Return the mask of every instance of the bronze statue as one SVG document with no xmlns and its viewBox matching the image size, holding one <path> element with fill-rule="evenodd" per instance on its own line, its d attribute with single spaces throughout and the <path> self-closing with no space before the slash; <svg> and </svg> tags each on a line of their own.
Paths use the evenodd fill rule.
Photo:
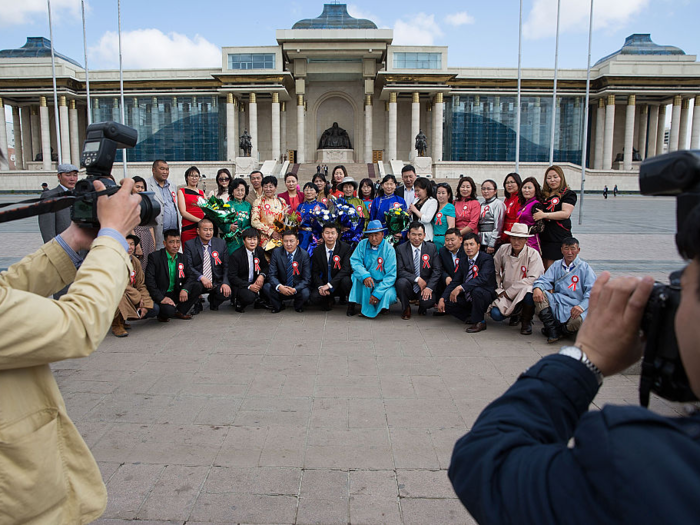
<svg viewBox="0 0 700 525">
<path fill-rule="evenodd" d="M 427 138 L 425 134 L 420 129 L 419 132 L 416 136 L 415 141 L 415 148 L 418 152 L 418 156 L 422 157 L 426 156 L 427 150 Z"/>
<path fill-rule="evenodd" d="M 244 156 L 248 157 L 251 156 L 252 146 L 252 142 L 251 137 L 247 130 L 244 130 L 244 133 L 240 137 L 239 143 L 239 147 L 243 150 Z"/>
<path fill-rule="evenodd" d="M 318 149 L 352 149 L 351 143 L 347 131 L 339 127 L 337 122 L 334 122 L 332 127 L 325 130 L 320 139 Z"/>
</svg>

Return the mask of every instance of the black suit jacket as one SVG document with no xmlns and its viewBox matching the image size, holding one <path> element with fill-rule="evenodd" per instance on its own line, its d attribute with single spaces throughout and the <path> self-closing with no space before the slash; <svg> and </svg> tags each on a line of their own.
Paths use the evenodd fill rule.
<svg viewBox="0 0 700 525">
<path fill-rule="evenodd" d="M 464 261 L 460 262 L 460 268 L 452 281 L 443 294 L 443 298 L 447 300 L 452 291 L 458 286 L 462 286 L 465 292 L 470 292 L 476 288 L 481 288 L 490 291 L 492 296 L 496 297 L 496 290 L 497 286 L 496 282 L 494 261 L 491 255 L 483 252 L 479 252 L 475 263 L 476 275 L 467 282 L 469 271 L 468 257 L 465 256 Z"/>
<path fill-rule="evenodd" d="M 229 261 L 228 250 L 225 241 L 215 237 L 210 240 L 209 256 L 211 261 L 212 279 L 213 286 L 217 287 L 223 284 L 229 285 L 228 271 Z M 189 279 L 193 282 L 197 282 L 203 271 L 203 246 L 199 236 L 186 242 L 184 248 L 184 255 L 190 270 Z M 217 263 L 217 258 L 220 262 Z"/>
<path fill-rule="evenodd" d="M 287 253 L 284 247 L 278 247 L 272 253 L 269 270 L 269 281 L 274 290 L 279 284 L 286 285 L 287 279 Z M 309 288 L 311 284 L 311 262 L 308 253 L 300 247 L 297 247 L 293 261 L 298 263 L 298 274 L 293 276 L 293 286 L 298 292 L 305 288 Z"/>
<path fill-rule="evenodd" d="M 241 247 L 234 251 L 229 258 L 229 281 L 232 287 L 237 288 L 246 288 L 251 284 L 248 280 L 250 269 L 246 247 Z M 258 259 L 259 272 L 255 268 L 253 272 L 254 276 L 253 278 L 254 282 L 260 275 L 267 277 L 269 270 L 269 265 L 266 259 L 264 250 L 258 245 L 253 252 L 253 257 Z"/>
<path fill-rule="evenodd" d="M 436 246 L 431 242 L 423 242 L 421 248 L 420 276 L 427 284 L 427 289 L 436 290 L 441 275 L 442 267 Z M 396 248 L 397 264 L 397 276 L 405 278 L 414 283 L 415 277 L 413 258 L 413 245 L 409 242 L 400 245 Z"/>
<path fill-rule="evenodd" d="M 449 277 L 454 280 L 457 269 L 453 262 L 452 253 L 444 246 L 438 251 L 442 266 L 443 277 Z M 459 261 L 459 268 L 466 262 L 468 264 L 464 250 L 464 249 L 460 247 L 457 253 L 457 257 Z"/>
<path fill-rule="evenodd" d="M 160 303 L 165 298 L 169 285 L 169 270 L 166 250 L 163 248 L 150 254 L 146 268 L 145 281 L 149 293 L 155 302 Z M 185 258 L 183 254 L 177 252 L 177 260 L 178 268 L 176 271 L 176 275 L 174 293 L 178 294 L 185 286 L 188 280 L 189 269 Z"/>
<path fill-rule="evenodd" d="M 49 241 L 68 228 L 71 223 L 70 207 L 54 212 L 45 213 L 38 216 L 38 223 L 44 244 Z M 40 197 L 42 200 L 54 198 L 64 193 L 63 188 L 59 184 L 56 188 L 42 192 Z"/>
<path fill-rule="evenodd" d="M 337 267 L 336 261 L 331 261 L 331 278 L 330 283 L 334 290 L 338 287 L 342 279 L 351 275 L 352 271 L 350 260 L 352 254 L 352 250 L 348 244 L 338 240 L 336 242 L 333 254 L 333 258 L 339 257 L 338 263 L 340 268 Z M 312 277 L 313 285 L 316 289 L 328 283 L 328 269 L 327 250 L 324 242 L 314 249 L 312 257 Z"/>
</svg>

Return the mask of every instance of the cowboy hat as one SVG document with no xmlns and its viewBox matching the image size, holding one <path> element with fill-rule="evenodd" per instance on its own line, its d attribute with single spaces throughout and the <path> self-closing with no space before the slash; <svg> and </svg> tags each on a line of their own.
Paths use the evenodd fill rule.
<svg viewBox="0 0 700 525">
<path fill-rule="evenodd" d="M 514 223 L 510 231 L 505 231 L 504 234 L 513 237 L 529 238 L 535 236 L 528 233 L 529 229 L 527 225 L 519 223 Z"/>
<path fill-rule="evenodd" d="M 357 190 L 358 185 L 356 181 L 351 177 L 346 177 L 338 184 L 338 188 L 342 188 L 345 184 L 352 184 L 355 191 L 356 190 Z"/>
<path fill-rule="evenodd" d="M 379 220 L 373 220 L 371 221 L 370 221 L 364 233 L 366 234 L 384 232 L 384 228 Z"/>
</svg>

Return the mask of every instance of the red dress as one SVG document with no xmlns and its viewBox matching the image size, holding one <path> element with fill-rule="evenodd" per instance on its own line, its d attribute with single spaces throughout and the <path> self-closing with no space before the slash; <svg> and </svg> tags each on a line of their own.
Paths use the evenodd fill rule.
<svg viewBox="0 0 700 525">
<path fill-rule="evenodd" d="M 203 190 L 192 190 L 188 188 L 180 188 L 180 190 L 184 195 L 186 211 L 192 215 L 200 219 L 204 218 L 204 211 L 196 205 L 196 204 L 200 197 L 204 198 L 205 196 Z M 197 237 L 196 224 L 182 217 L 181 242 L 183 246 L 186 241 L 193 239 Z"/>
<path fill-rule="evenodd" d="M 290 211 L 296 211 L 299 205 L 304 201 L 304 194 L 298 191 L 295 197 L 290 197 L 288 191 L 280 194 L 277 196 L 290 206 Z"/>
<path fill-rule="evenodd" d="M 456 212 L 455 227 L 461 230 L 469 226 L 474 234 L 478 234 L 478 225 L 481 208 L 479 201 L 476 199 L 470 199 L 468 200 L 458 200 L 454 202 L 455 212 Z"/>
<path fill-rule="evenodd" d="M 501 243 L 509 243 L 509 236 L 504 232 L 510 231 L 512 227 L 518 220 L 518 213 L 520 209 L 520 205 L 518 195 L 516 193 L 504 201 L 505 209 L 506 209 L 502 233 L 500 239 Z"/>
</svg>

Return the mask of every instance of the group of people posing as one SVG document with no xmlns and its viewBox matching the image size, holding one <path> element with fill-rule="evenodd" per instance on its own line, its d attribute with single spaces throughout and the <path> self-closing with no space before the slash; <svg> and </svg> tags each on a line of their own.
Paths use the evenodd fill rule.
<svg viewBox="0 0 700 525">
<path fill-rule="evenodd" d="M 341 166 L 334 168 L 330 184 L 320 172 L 301 190 L 295 173 L 285 175 L 286 191 L 277 195 L 277 179 L 254 171 L 250 176 L 251 187 L 244 179 L 233 179 L 227 169 L 218 170 L 214 195 L 240 212 L 229 230 L 240 232 L 232 239 L 205 217 L 197 203 L 206 196 L 197 187 L 200 175 L 195 166 L 185 172 L 186 187 L 180 188 L 171 200 L 182 219 L 182 228 L 165 226 L 173 223 L 164 205 L 158 221 L 163 227 L 137 229 L 128 239 L 134 270 L 113 325 L 115 335 L 126 336 L 129 319 L 155 317 L 165 323 L 171 318 L 189 319 L 203 310 L 203 295 L 208 293 L 209 309 L 216 310 L 227 300 L 240 313 L 250 306 L 278 313 L 290 302 L 299 313 L 310 303 L 329 311 L 337 301 L 347 305 L 347 316 L 359 314 L 371 319 L 400 300 L 403 320 L 412 318 L 412 304 L 418 305 L 418 315 L 451 315 L 468 324 L 467 332 L 476 333 L 486 329 L 486 316 L 520 326 L 522 335 L 531 335 L 533 314 L 539 314 L 549 343 L 577 330 L 586 313 L 588 297 L 596 275 L 578 256 L 580 243 L 572 237 L 570 216 L 576 202 L 576 194 L 567 187 L 563 171 L 557 166 L 548 167 L 542 186 L 533 177 L 522 180 L 516 172 L 508 175 L 504 182 L 505 201 L 497 198 L 497 182 L 488 179 L 481 184 L 482 199 L 476 199 L 476 185 L 471 177 L 461 177 L 453 194 L 451 185 L 417 177 L 412 166 L 403 167 L 401 187 L 393 175 L 386 175 L 377 188 L 369 178 L 357 184 Z M 352 206 L 363 222 L 364 239 L 344 243 L 342 228 L 336 223 L 324 223 L 311 251 L 310 211 L 336 207 L 339 202 Z M 412 218 L 407 230 L 387 240 L 386 213 L 400 209 Z M 151 188 L 167 202 L 162 183 L 164 161 L 156 161 L 152 180 L 135 179 L 135 192 Z M 280 230 L 275 218 L 294 211 L 302 218 L 295 229 Z"/>
</svg>

